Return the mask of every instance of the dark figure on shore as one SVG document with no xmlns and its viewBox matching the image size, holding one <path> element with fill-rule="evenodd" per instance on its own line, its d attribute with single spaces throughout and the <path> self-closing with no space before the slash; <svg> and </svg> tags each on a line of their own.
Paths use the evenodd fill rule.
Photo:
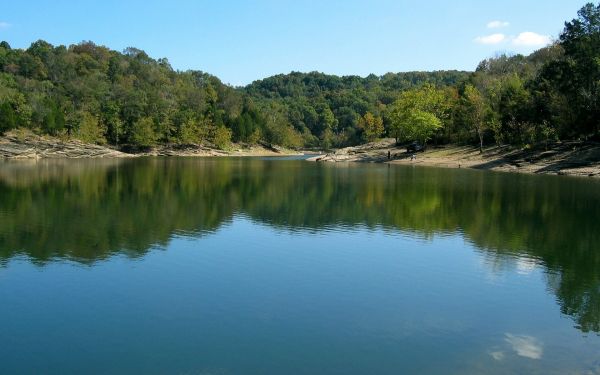
<svg viewBox="0 0 600 375">
<path fill-rule="evenodd" d="M 390 160 L 391 158 L 391 151 L 388 150 L 388 152 L 387 159 Z"/>
</svg>

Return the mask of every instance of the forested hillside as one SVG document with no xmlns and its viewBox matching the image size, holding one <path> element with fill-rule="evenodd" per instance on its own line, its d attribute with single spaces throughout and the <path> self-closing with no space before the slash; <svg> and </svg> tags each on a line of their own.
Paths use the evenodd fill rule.
<svg viewBox="0 0 600 375">
<path fill-rule="evenodd" d="M 319 73 L 293 73 L 286 75 L 279 75 L 255 82 L 246 87 L 244 91 L 251 96 L 260 108 L 262 113 L 283 113 L 286 121 L 302 134 L 304 142 L 309 145 L 319 145 L 326 147 L 355 144 L 370 140 L 384 134 L 383 120 L 387 118 L 390 107 L 403 92 L 429 85 L 433 87 L 449 89 L 468 79 L 470 73 L 455 71 L 390 73 L 380 77 L 373 75 L 363 78 L 356 76 L 341 77 Z"/>
<path fill-rule="evenodd" d="M 26 128 L 39 133 L 103 144 L 136 147 L 149 147 L 159 143 L 187 144 L 207 142 L 224 149 L 233 141 L 250 143 L 265 142 L 290 147 L 337 147 L 365 142 L 387 135 L 402 141 L 477 143 L 508 143 L 523 145 L 553 141 L 557 139 L 597 138 L 600 134 L 600 5 L 588 4 L 580 10 L 577 18 L 568 22 L 555 43 L 528 56 L 498 56 L 481 62 L 474 73 L 454 71 L 394 73 L 363 78 L 355 76 L 341 77 L 314 72 L 272 76 L 241 88 L 225 85 L 218 78 L 199 71 L 174 71 L 167 59 L 153 59 L 137 48 L 129 48 L 121 53 L 89 42 L 68 46 L 54 46 L 44 41 L 36 41 L 26 50 L 14 49 L 6 42 L 0 43 L 0 133 L 16 128 Z"/>
</svg>

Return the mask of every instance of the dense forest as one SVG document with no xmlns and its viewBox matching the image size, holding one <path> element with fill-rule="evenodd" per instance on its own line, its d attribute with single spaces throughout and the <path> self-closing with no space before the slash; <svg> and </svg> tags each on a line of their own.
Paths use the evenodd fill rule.
<svg viewBox="0 0 600 375">
<path fill-rule="evenodd" d="M 383 136 L 394 137 L 400 142 L 416 140 L 440 143 L 513 144 L 521 146 L 564 139 L 591 139 L 600 137 L 600 5 L 589 3 L 579 11 L 578 17 L 567 23 L 556 42 L 529 55 L 501 55 L 482 61 L 474 72 L 455 71 L 391 73 L 381 76 L 335 76 L 315 72 L 278 75 L 241 87 L 226 86 L 216 77 L 200 71 L 175 71 L 166 59 L 153 59 L 140 49 L 128 48 L 121 53 L 89 42 L 68 46 L 54 46 L 42 40 L 35 42 L 26 50 L 14 49 L 6 42 L 0 43 L 0 133 L 16 128 L 66 138 L 77 138 L 87 142 L 139 148 L 144 148 L 159 144 L 187 144 L 208 143 L 220 148 L 227 148 L 231 142 L 275 144 L 291 148 L 310 147 L 331 148 L 368 142 Z"/>
</svg>

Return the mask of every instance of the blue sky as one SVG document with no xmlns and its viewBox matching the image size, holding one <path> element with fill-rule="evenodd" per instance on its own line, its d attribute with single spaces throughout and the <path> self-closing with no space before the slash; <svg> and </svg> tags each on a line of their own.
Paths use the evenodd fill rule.
<svg viewBox="0 0 600 375">
<path fill-rule="evenodd" d="M 312 1 L 265 0 L 247 1 L 112 1 L 14 1 L 4 0 L 0 12 L 0 40 L 7 40 L 13 48 L 27 48 L 34 40 L 43 39 L 51 43 L 68 45 L 87 40 L 118 50 L 133 46 L 144 50 L 154 58 L 167 57 L 176 70 L 197 69 L 214 74 L 227 83 L 241 85 L 275 74 L 293 71 L 318 71 L 341 75 L 355 74 L 365 76 L 372 72 L 379 75 L 389 72 L 451 69 L 474 70 L 478 62 L 499 52 L 529 53 L 559 35 L 565 21 L 573 19 L 586 1 L 565 0 L 441 1 L 378 0 Z"/>
</svg>

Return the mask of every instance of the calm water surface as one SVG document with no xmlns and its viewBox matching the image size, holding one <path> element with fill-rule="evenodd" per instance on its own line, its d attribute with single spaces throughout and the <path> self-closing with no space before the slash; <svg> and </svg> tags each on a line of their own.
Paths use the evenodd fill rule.
<svg viewBox="0 0 600 375">
<path fill-rule="evenodd" d="M 53 161 L 0 164 L 0 374 L 476 374 L 600 374 L 600 182 L 586 179 L 502 174 L 476 171 L 375 165 L 323 165 L 296 160 L 223 159 L 142 159 L 97 161 Z"/>
</svg>

